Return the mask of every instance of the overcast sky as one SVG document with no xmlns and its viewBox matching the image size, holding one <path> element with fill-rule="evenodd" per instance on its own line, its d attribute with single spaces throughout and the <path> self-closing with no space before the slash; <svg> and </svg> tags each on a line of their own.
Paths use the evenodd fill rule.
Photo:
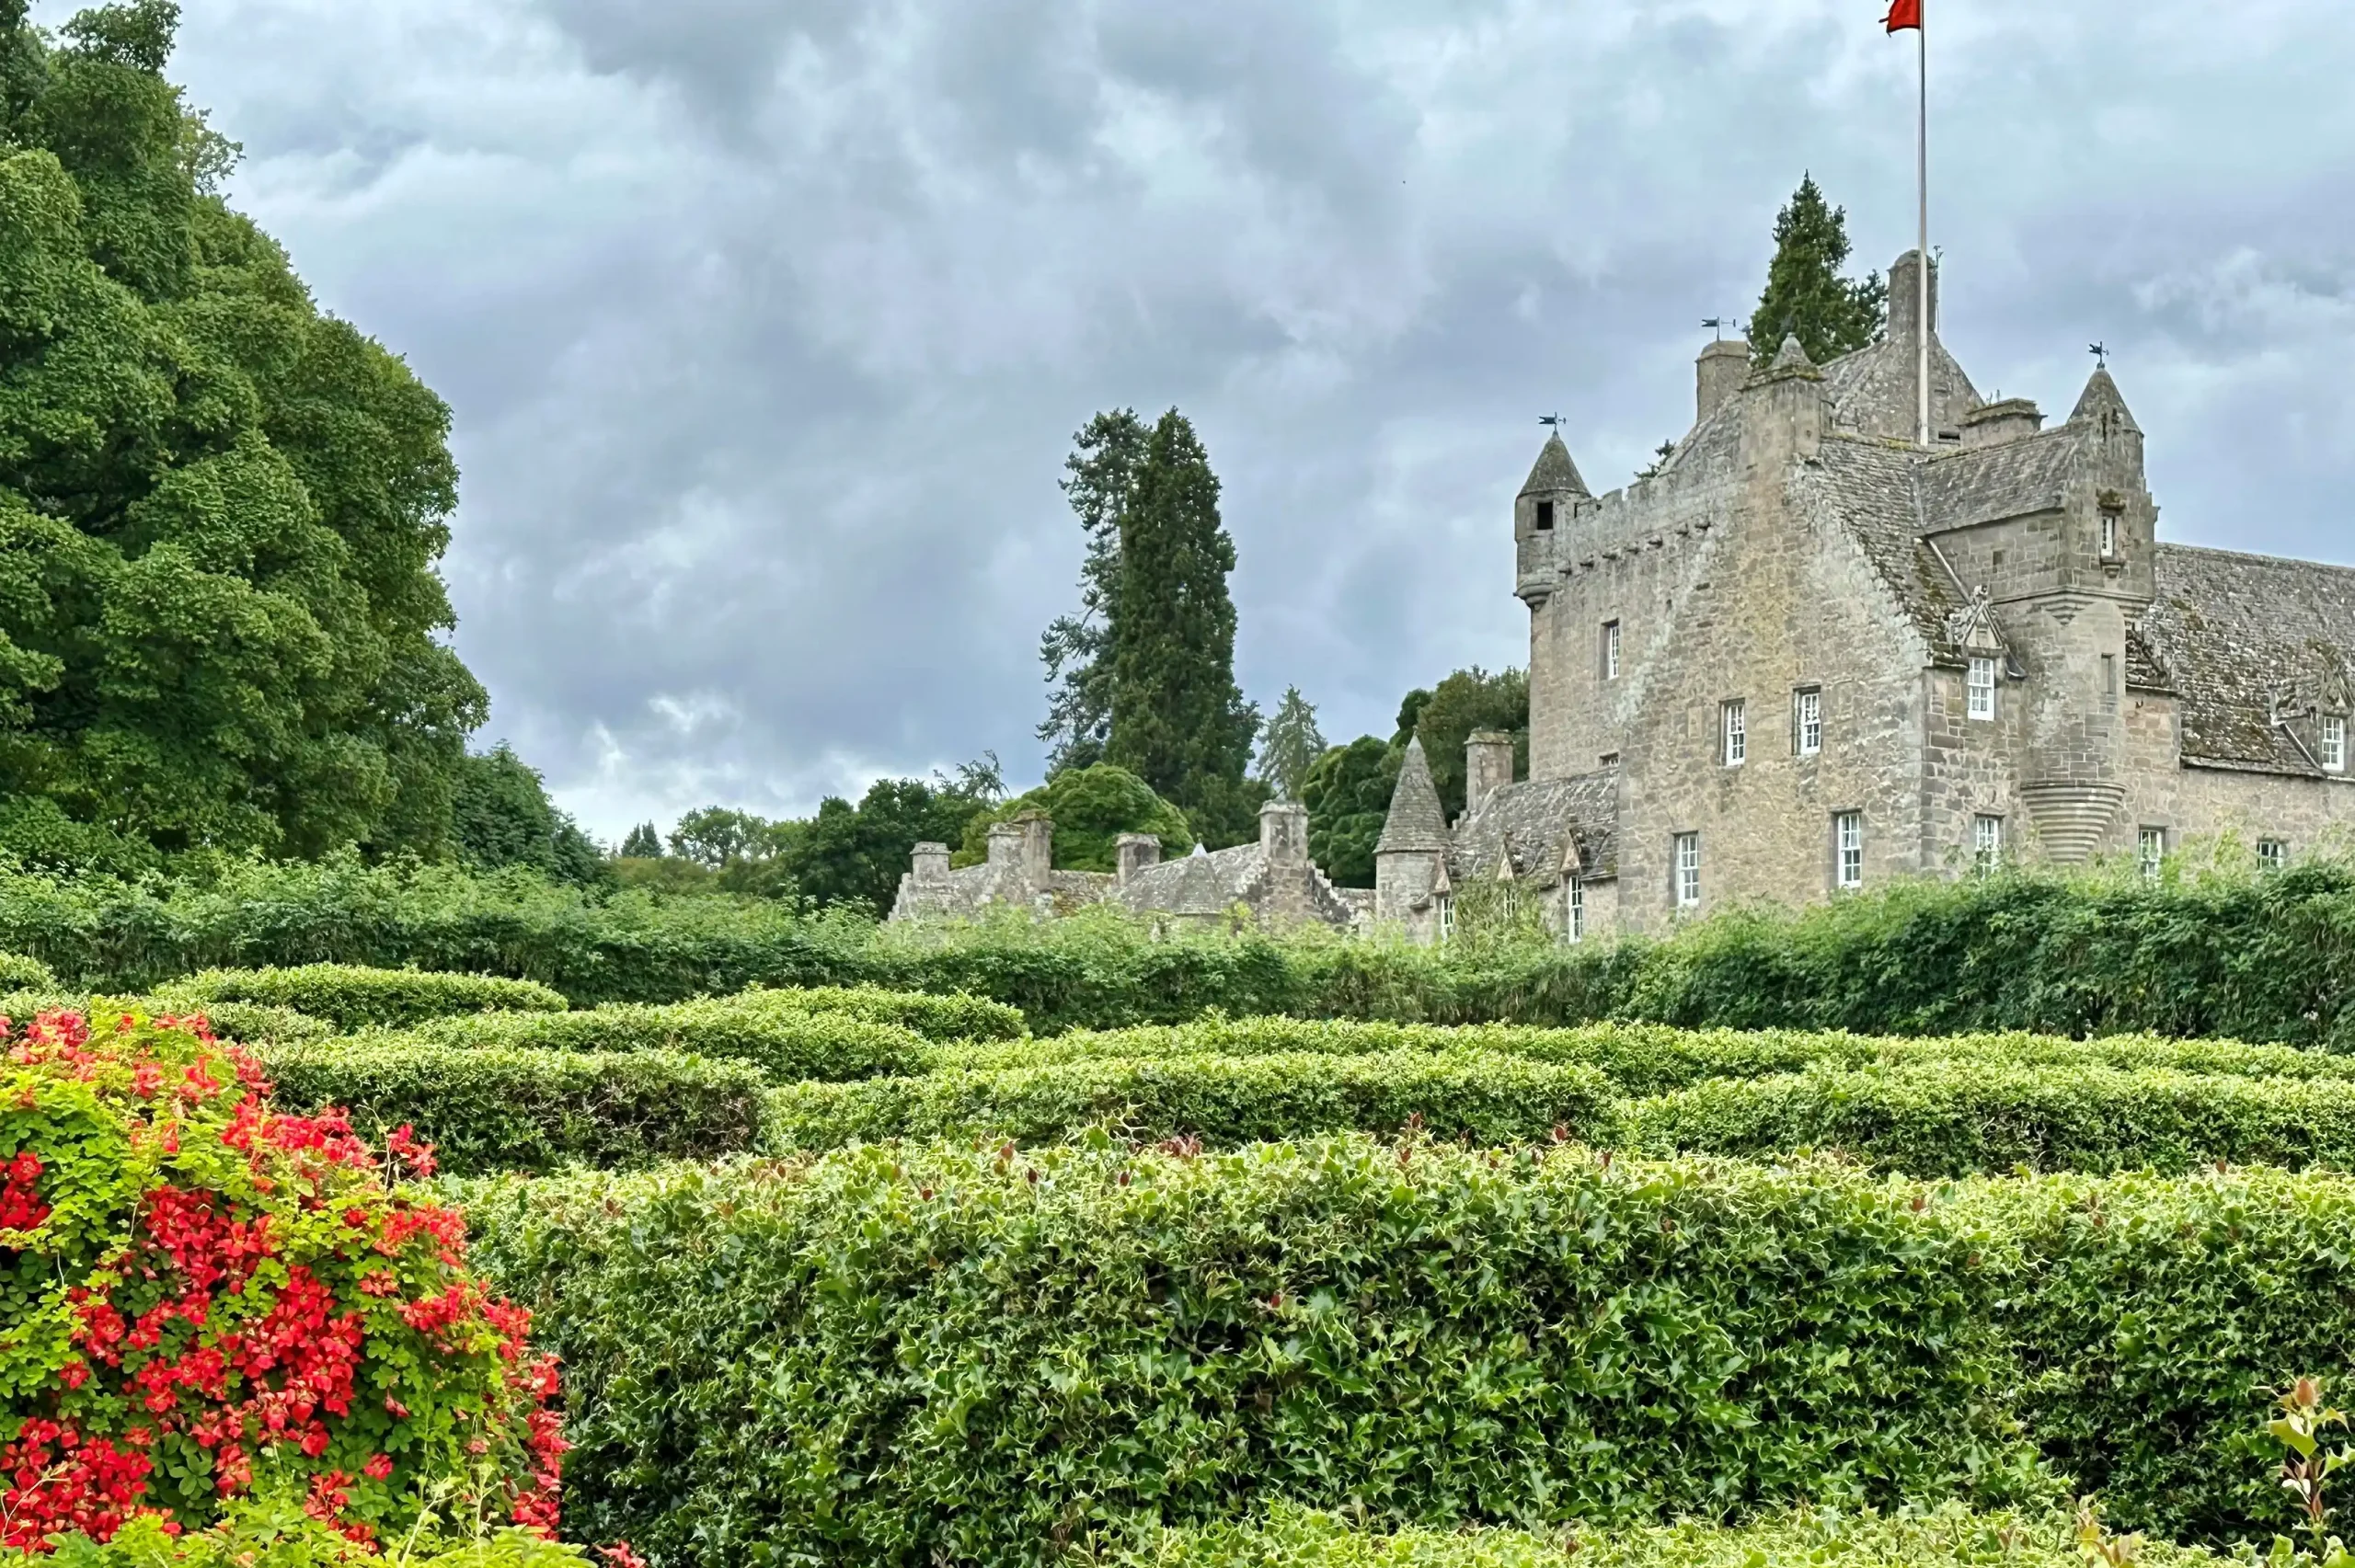
<svg viewBox="0 0 2355 1568">
<path fill-rule="evenodd" d="M 454 407 L 464 496 L 448 559 L 460 651 L 493 692 L 492 722 L 600 835 L 716 800 L 775 815 L 995 749 L 1018 784 L 1040 772 L 1039 631 L 1072 603 L 1081 538 L 1055 486 L 1071 433 L 1099 407 L 1184 408 L 1207 441 L 1238 550 L 1239 677 L 1263 706 L 1296 681 L 1335 740 L 1388 728 L 1400 692 L 1462 665 L 1521 662 L 1526 614 L 1510 596 L 1509 504 L 1554 409 L 1592 487 L 1611 488 L 1688 422 L 1701 316 L 1747 314 L 1762 283 L 1774 211 L 1808 168 L 1848 211 L 1860 267 L 1886 267 L 1913 230 L 1913 44 L 1879 32 L 1882 0 L 189 0 L 176 74 L 247 153 L 232 195 L 285 244 L 320 301 L 401 353 Z M 1944 334 L 1986 394 L 2028 395 L 2064 417 L 2101 338 L 2145 431 L 2164 538 L 2355 562 L 2346 488 L 2355 468 L 2355 8 L 2304 0 L 1933 0 L 1934 238 L 1947 257 Z"/>
</svg>

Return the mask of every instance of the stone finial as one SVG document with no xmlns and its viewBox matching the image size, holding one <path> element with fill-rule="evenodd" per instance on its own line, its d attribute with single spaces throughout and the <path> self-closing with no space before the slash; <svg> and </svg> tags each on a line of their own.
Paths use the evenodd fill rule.
<svg viewBox="0 0 2355 1568">
<path fill-rule="evenodd" d="M 1515 744 L 1510 733 L 1494 730 L 1476 730 L 1467 737 L 1465 756 L 1466 815 L 1478 813 L 1497 789 L 1512 783 Z"/>
<path fill-rule="evenodd" d="M 1696 423 L 1706 420 L 1727 399 L 1737 394 L 1751 375 L 1750 344 L 1740 339 L 1718 339 L 1704 347 L 1696 361 Z"/>
<path fill-rule="evenodd" d="M 1124 833 L 1116 838 L 1116 885 L 1125 887 L 1137 877 L 1143 871 L 1159 864 L 1161 859 L 1162 844 L 1158 836 L 1145 833 Z"/>
<path fill-rule="evenodd" d="M 946 885 L 949 879 L 950 851 L 946 844 L 937 842 L 919 842 L 913 847 L 913 879 L 917 885 L 928 887 Z"/>
<path fill-rule="evenodd" d="M 1918 336 L 1921 309 L 1921 264 L 1919 252 L 1909 249 L 1890 265 L 1888 282 L 1889 324 L 1888 336 L 1892 342 L 1911 342 Z M 1932 334 L 1936 333 L 1938 305 L 1938 267 L 1934 260 L 1930 268 L 1930 319 Z"/>
<path fill-rule="evenodd" d="M 1794 376 L 1805 376 L 1814 379 L 1821 379 L 1814 363 L 1795 334 L 1786 334 L 1767 371 L 1768 377 L 1780 379 Z"/>
<path fill-rule="evenodd" d="M 1523 496 L 1567 494 L 1579 498 L 1589 498 L 1591 494 L 1557 431 L 1547 439 L 1519 495 Z"/>
<path fill-rule="evenodd" d="M 1305 806 L 1291 801 L 1271 801 L 1262 807 L 1259 814 L 1261 852 L 1269 864 L 1289 867 L 1307 864 L 1308 814 Z"/>
</svg>

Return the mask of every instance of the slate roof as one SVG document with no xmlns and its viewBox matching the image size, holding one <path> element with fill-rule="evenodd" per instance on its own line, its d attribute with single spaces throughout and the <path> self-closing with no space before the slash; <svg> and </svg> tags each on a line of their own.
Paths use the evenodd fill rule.
<svg viewBox="0 0 2355 1568">
<path fill-rule="evenodd" d="M 1802 471 L 1798 481 L 1821 515 L 1829 515 L 1844 525 L 1937 659 L 1953 662 L 1963 656 L 1952 640 L 1952 617 L 1967 607 L 1961 591 L 1924 539 L 1919 477 L 1926 464 L 1914 449 L 1875 439 L 1832 435 L 1822 441 L 1817 464 Z"/>
<path fill-rule="evenodd" d="M 1591 494 L 1557 431 L 1546 441 L 1520 494 L 1525 495 L 1568 491 L 1583 498 Z"/>
<path fill-rule="evenodd" d="M 1195 915 L 1222 913 L 1241 900 L 1266 864 L 1259 845 L 1256 842 L 1211 853 L 1186 855 L 1134 873 L 1117 897 L 1132 910 Z"/>
<path fill-rule="evenodd" d="M 1419 737 L 1410 738 L 1376 853 L 1405 851 L 1435 851 L 1444 848 L 1448 840 L 1448 827 Z"/>
<path fill-rule="evenodd" d="M 1525 781 L 1499 788 L 1480 809 L 1457 824 L 1449 858 L 1451 876 L 1458 887 L 1497 876 L 1499 862 L 1509 855 L 1515 878 L 1547 887 L 1560 881 L 1568 847 L 1576 844 L 1581 879 L 1616 876 L 1616 835 L 1619 774 L 1615 769 L 1571 777 Z"/>
<path fill-rule="evenodd" d="M 2180 545 L 2160 544 L 2154 559 L 2156 599 L 2139 630 L 2180 694 L 2183 758 L 2190 761 L 2317 776 L 2318 727 L 2309 712 L 2318 706 L 2346 708 L 2350 673 L 2355 673 L 2355 568 Z M 2279 693 L 2280 708 L 2294 714 L 2287 732 L 2269 722 Z"/>
<path fill-rule="evenodd" d="M 1919 416 L 1915 391 L 1916 349 L 1913 339 L 1893 338 L 1829 361 L 1822 369 L 1833 428 L 1867 435 L 1913 441 L 1917 432 Z M 1982 401 L 1960 365 L 1934 337 L 1932 346 L 1933 424 L 1938 430 L 1959 428 L 1961 418 Z"/>
<path fill-rule="evenodd" d="M 2083 429 L 2065 426 L 1988 447 L 1943 452 L 1922 464 L 1919 481 L 1923 514 L 1933 529 L 1952 529 L 2057 509 L 2062 505 L 2064 488 L 2082 453 Z"/>
</svg>

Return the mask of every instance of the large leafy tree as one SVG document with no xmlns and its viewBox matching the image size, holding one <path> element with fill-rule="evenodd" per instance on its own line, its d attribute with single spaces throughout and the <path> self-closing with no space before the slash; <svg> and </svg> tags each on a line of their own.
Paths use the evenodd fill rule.
<svg viewBox="0 0 2355 1568">
<path fill-rule="evenodd" d="M 969 820 L 995 803 L 963 782 L 935 779 L 930 782 L 910 779 L 882 780 L 872 785 L 856 807 L 837 796 L 822 800 L 816 817 L 803 825 L 783 859 L 799 893 L 821 905 L 846 908 L 879 917 L 890 912 L 902 876 L 910 870 L 914 844 L 927 841 L 954 846 L 963 841 Z"/>
<path fill-rule="evenodd" d="M 1051 688 L 1048 718 L 1038 727 L 1038 738 L 1050 742 L 1049 773 L 1088 766 L 1102 760 L 1110 730 L 1112 711 L 1112 644 L 1120 585 L 1120 523 L 1145 453 L 1149 431 L 1132 409 L 1100 412 L 1075 436 L 1061 486 L 1086 537 L 1080 579 L 1081 612 L 1056 618 L 1041 638 L 1041 653 Z"/>
<path fill-rule="evenodd" d="M 1476 666 L 1451 673 L 1418 703 L 1410 693 L 1413 732 L 1420 737 L 1442 807 L 1451 819 L 1464 812 L 1466 801 L 1465 745 L 1475 730 L 1495 730 L 1511 734 L 1515 741 L 1517 776 L 1526 774 L 1528 757 L 1529 704 L 1525 675 L 1511 668 L 1492 674 Z"/>
<path fill-rule="evenodd" d="M 1105 760 L 1125 768 L 1187 813 L 1198 837 L 1215 845 L 1243 841 L 1256 833 L 1255 813 L 1265 794 L 1245 779 L 1259 722 L 1257 708 L 1244 701 L 1233 673 L 1236 616 L 1226 581 L 1236 565 L 1235 547 L 1219 517 L 1219 483 L 1191 424 L 1174 408 L 1159 418 L 1150 434 L 1120 522 L 1120 592 L 1111 644 L 1112 703 Z"/>
<path fill-rule="evenodd" d="M 446 408 L 392 353 L 317 308 L 274 243 L 222 201 L 215 188 L 235 155 L 162 75 L 178 16 L 171 0 L 139 0 L 81 13 L 53 45 L 27 22 L 25 0 L 0 0 L 0 793 L 51 801 L 64 818 L 174 851 L 207 846 L 308 856 L 345 843 L 446 854 L 465 736 L 484 717 L 485 693 L 440 638 L 454 619 L 436 566 L 456 497 Z"/>
<path fill-rule="evenodd" d="M 1170 859 L 1189 853 L 1196 842 L 1185 815 L 1133 774 L 1109 763 L 1061 772 L 1041 787 L 971 818 L 953 864 L 979 864 L 985 859 L 989 827 L 1035 808 L 1053 819 L 1053 859 L 1056 868 L 1102 872 L 1116 870 L 1117 840 L 1122 833 L 1151 833 L 1160 838 L 1162 855 Z"/>
<path fill-rule="evenodd" d="M 1370 887 L 1375 884 L 1374 854 L 1403 761 L 1403 748 L 1369 735 L 1324 752 L 1306 775 L 1300 798 L 1309 812 L 1309 848 L 1312 860 L 1339 887 Z"/>
<path fill-rule="evenodd" d="M 1775 252 L 1750 329 L 1753 358 L 1761 368 L 1770 362 L 1786 336 L 1796 336 L 1811 360 L 1820 364 L 1879 340 L 1886 328 L 1887 283 L 1877 272 L 1858 281 L 1841 274 L 1851 250 L 1844 208 L 1832 208 L 1809 174 L 1778 214 L 1775 227 Z"/>
<path fill-rule="evenodd" d="M 460 861 L 482 870 L 522 864 L 538 870 L 553 880 L 590 887 L 609 885 L 614 878 L 604 853 L 571 818 L 549 800 L 541 776 L 502 742 L 490 752 L 463 758 L 453 795 L 453 838 Z"/>
</svg>

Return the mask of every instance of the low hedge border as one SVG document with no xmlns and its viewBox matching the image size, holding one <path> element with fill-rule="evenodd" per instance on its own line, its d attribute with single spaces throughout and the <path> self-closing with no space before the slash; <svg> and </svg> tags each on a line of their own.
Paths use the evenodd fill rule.
<svg viewBox="0 0 2355 1568">
<path fill-rule="evenodd" d="M 623 1004 L 569 1013 L 472 1014 L 430 1020 L 404 1032 L 404 1038 L 447 1047 L 618 1052 L 671 1050 L 754 1063 L 776 1082 L 853 1079 L 886 1073 L 923 1071 L 936 1060 L 937 1047 L 907 1026 L 837 1013 L 746 1005 L 734 999 L 716 999 L 658 1006 Z"/>
<path fill-rule="evenodd" d="M 2266 1536 L 2289 1510 L 2259 1430 L 2276 1383 L 2304 1370 L 2340 1383 L 2355 1353 L 2355 1180 L 2270 1171 L 1919 1184 L 1832 1164 L 1611 1159 L 1571 1148 L 1509 1153 L 1346 1136 L 1205 1155 L 1073 1147 L 1006 1156 L 952 1148 L 856 1149 L 812 1159 L 473 1186 L 467 1203 L 484 1262 L 526 1304 L 568 1366 L 570 1519 L 594 1536 L 624 1535 L 672 1562 L 716 1565 L 777 1554 L 911 1565 L 934 1559 L 1047 1562 L 1090 1532 L 1219 1524 L 1278 1501 L 1341 1508 L 1375 1523 L 1625 1523 L 1809 1500 L 1839 1504 L 2042 1499 L 2097 1487 L 2120 1526 L 2188 1539 Z"/>
<path fill-rule="evenodd" d="M 722 1001 L 756 1009 L 816 1013 L 843 1013 L 874 1022 L 901 1025 L 936 1042 L 1020 1040 L 1029 1035 L 1027 1022 L 1018 1008 L 961 991 L 943 995 L 867 987 L 821 987 L 785 989 L 753 988 Z"/>
<path fill-rule="evenodd" d="M 1508 1056 L 1460 1052 L 1352 1056 L 1177 1057 L 1132 1060 L 1097 1059 L 1005 1070 L 947 1068 L 923 1076 L 782 1086 L 770 1093 L 765 1134 L 772 1148 L 816 1150 L 896 1139 L 1009 1139 L 1021 1142 L 1054 1141 L 1097 1126 L 1145 1142 L 1188 1135 L 1219 1147 L 1342 1131 L 1396 1132 L 1411 1124 L 1488 1146 L 1530 1143 L 1557 1136 L 1603 1143 L 1617 1133 L 1616 1103 L 1603 1074 L 1591 1067 L 1539 1062 Z"/>
<path fill-rule="evenodd" d="M 242 1002 L 292 1008 L 350 1030 L 366 1026 L 400 1026 L 443 1015 L 500 1011 L 563 1012 L 569 1004 L 561 993 L 535 982 L 484 975 L 318 964 L 282 968 L 212 969 L 170 982 L 157 990 L 157 1001 L 183 1011 L 204 1011 L 221 1003 Z"/>
<path fill-rule="evenodd" d="M 406 1039 L 384 1043 L 342 1039 L 269 1047 L 260 1053 L 277 1088 L 277 1103 L 289 1110 L 339 1105 L 369 1137 L 407 1123 L 434 1146 L 443 1171 L 461 1175 L 505 1172 L 548 1173 L 572 1164 L 639 1168 L 669 1160 L 706 1160 L 751 1150 L 758 1136 L 765 1079 L 755 1067 L 665 1052 L 603 1054 L 424 1047 Z"/>
</svg>

